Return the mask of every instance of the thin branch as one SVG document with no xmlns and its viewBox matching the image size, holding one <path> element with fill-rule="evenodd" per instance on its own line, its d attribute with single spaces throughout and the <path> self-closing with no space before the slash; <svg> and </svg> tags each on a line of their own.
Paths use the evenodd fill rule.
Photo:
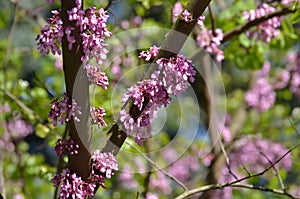
<svg viewBox="0 0 300 199">
<path fill-rule="evenodd" d="M 208 5 L 208 8 L 211 21 L 212 26 L 212 30 L 213 36 L 216 36 L 216 31 L 215 33 L 216 27 L 215 17 L 210 5 Z"/>
<path fill-rule="evenodd" d="M 11 26 L 7 40 L 6 52 L 4 64 L 3 69 L 3 79 L 2 86 L 3 84 L 3 89 L 6 89 L 7 74 L 6 74 L 9 62 L 12 49 L 12 42 L 13 36 L 15 32 L 17 25 L 18 20 L 18 16 L 19 16 L 17 12 L 18 12 L 19 8 L 17 4 L 13 4 L 14 6 L 14 15 L 13 22 Z"/>
<path fill-rule="evenodd" d="M 276 176 L 277 176 L 280 186 L 282 190 L 285 190 L 285 186 L 281 177 L 276 168 L 274 166 L 272 167 L 274 171 Z M 264 151 L 260 151 L 260 154 L 266 158 L 270 165 L 271 163 L 272 165 L 272 161 L 269 159 L 265 153 L 262 152 Z"/>
<path fill-rule="evenodd" d="M 274 17 L 284 16 L 285 15 L 296 12 L 297 10 L 298 9 L 283 8 L 283 9 L 273 13 L 261 17 L 253 20 L 241 26 L 236 28 L 229 32 L 225 34 L 223 40 L 220 42 L 224 43 L 229 40 L 233 37 L 238 35 L 242 33 L 247 31 L 248 30 L 252 27 L 256 26 L 263 22 L 268 20 Z"/>
<path fill-rule="evenodd" d="M 285 190 L 272 189 L 267 187 L 258 186 L 247 184 L 241 184 L 240 182 L 251 178 L 263 175 L 265 173 L 271 169 L 277 164 L 284 158 L 294 150 L 300 146 L 300 142 L 298 144 L 289 149 L 289 150 L 278 159 L 274 162 L 268 167 L 264 170 L 258 173 L 252 174 L 234 181 L 221 184 L 213 184 L 204 186 L 190 190 L 187 191 L 175 198 L 176 199 L 182 199 L 195 194 L 205 192 L 210 190 L 221 189 L 227 187 L 235 187 L 260 190 L 267 192 L 271 192 L 275 194 L 284 195 L 291 198 L 300 198 L 293 195 L 289 193 Z"/>
<path fill-rule="evenodd" d="M 241 163 L 242 167 L 249 177 L 250 176 L 252 175 L 250 173 L 243 163 Z"/>
<path fill-rule="evenodd" d="M 0 91 L 10 98 L 17 103 L 17 105 L 23 109 L 27 114 L 33 116 L 38 122 L 43 123 L 44 123 L 44 121 L 40 116 L 27 106 L 20 100 L 14 95 L 8 91 L 6 90 L 0 89 Z"/>
<path fill-rule="evenodd" d="M 220 137 L 219 137 L 218 141 L 221 147 L 221 150 L 225 158 L 226 164 L 227 167 L 230 174 L 237 180 L 238 180 L 238 178 L 232 171 L 230 165 L 229 158 L 227 154 L 223 144 Z"/>
<path fill-rule="evenodd" d="M 188 191 L 188 188 L 180 181 L 175 177 L 169 173 L 158 167 L 155 162 L 151 159 L 138 148 L 131 144 L 127 142 L 125 143 L 127 144 L 133 148 L 143 156 L 151 165 L 160 171 L 168 177 L 179 185 L 186 191 Z"/>
<path fill-rule="evenodd" d="M 300 134 L 300 133 L 297 128 L 291 120 L 290 118 L 288 119 L 292 127 L 299 136 Z"/>
</svg>

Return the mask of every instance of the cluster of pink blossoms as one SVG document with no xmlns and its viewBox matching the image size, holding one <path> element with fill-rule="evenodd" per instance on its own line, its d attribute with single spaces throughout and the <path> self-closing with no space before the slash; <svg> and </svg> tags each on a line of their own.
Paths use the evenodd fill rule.
<svg viewBox="0 0 300 199">
<path fill-rule="evenodd" d="M 124 110 L 120 110 L 120 120 L 123 124 L 127 134 L 135 137 L 135 141 L 141 146 L 142 141 L 152 136 L 151 133 L 151 124 L 157 110 L 163 106 L 167 106 L 171 102 L 170 94 L 177 96 L 182 92 L 183 92 L 189 87 L 189 83 L 194 81 L 193 77 L 196 73 L 190 60 L 186 59 L 183 55 L 177 55 L 176 57 L 172 57 L 168 59 L 164 58 L 161 58 L 156 61 L 159 69 L 153 72 L 150 79 L 139 82 L 135 85 L 128 89 L 128 91 L 122 98 L 123 105 L 127 100 L 132 99 L 134 104 L 141 113 L 140 115 L 135 115 L 138 113 L 128 113 Z M 139 57 L 143 58 L 147 61 L 154 58 L 158 54 L 159 48 L 154 45 L 149 51 L 141 52 Z"/>
<path fill-rule="evenodd" d="M 84 66 L 85 67 L 88 79 L 90 82 L 102 87 L 103 89 L 107 89 L 108 84 L 109 86 L 108 77 L 106 75 L 106 73 L 102 72 L 100 68 L 98 67 L 93 67 L 88 64 Z"/>
<path fill-rule="evenodd" d="M 75 173 L 71 173 L 71 172 L 68 168 L 62 171 L 62 173 L 58 175 L 55 175 L 52 181 L 55 187 L 60 186 L 59 194 L 59 198 L 61 199 L 76 198 L 80 199 L 84 199 L 87 197 L 85 196 L 91 197 L 95 194 L 93 194 L 96 185 L 87 181 L 82 180 L 80 176 L 79 178 Z"/>
<path fill-rule="evenodd" d="M 272 18 L 258 25 L 256 30 L 249 31 L 246 33 L 249 38 L 252 39 L 252 38 L 256 38 L 256 40 L 260 40 L 260 39 L 267 43 L 271 42 L 270 41 L 278 36 L 280 32 L 279 29 L 282 19 L 282 17 L 272 17 Z M 258 18 L 260 18 L 275 12 L 277 10 L 273 7 L 266 4 L 260 4 L 256 10 L 245 11 L 244 14 L 245 19 L 249 21 L 252 21 Z"/>
<path fill-rule="evenodd" d="M 38 48 L 40 52 L 45 54 L 49 54 L 50 50 L 54 56 L 56 53 L 60 55 L 61 51 L 60 47 L 64 33 L 63 26 L 63 22 L 61 18 L 61 13 L 56 10 L 52 11 L 53 16 L 50 18 L 48 22 L 49 24 L 44 27 L 41 31 L 41 34 L 37 36 L 36 40 L 38 40 Z"/>
<path fill-rule="evenodd" d="M 107 126 L 106 122 L 104 121 L 103 116 L 106 115 L 105 109 L 104 109 L 100 107 L 96 108 L 97 107 L 90 107 L 90 109 L 91 117 L 94 123 L 99 125 L 106 126 Z"/>
<path fill-rule="evenodd" d="M 245 100 L 251 108 L 253 108 L 258 111 L 261 112 L 265 111 L 269 109 L 274 105 L 276 98 L 276 94 L 274 90 L 274 87 L 268 82 L 267 77 L 269 75 L 270 69 L 271 66 L 269 62 L 265 62 L 263 68 L 259 71 L 256 74 L 256 80 L 255 84 L 252 89 L 247 92 L 245 96 Z"/>
<path fill-rule="evenodd" d="M 73 116 L 74 120 L 78 122 L 80 121 L 78 117 L 81 113 L 81 108 L 79 107 L 74 99 L 70 100 L 68 96 L 64 92 L 64 97 L 61 99 L 55 99 L 50 103 L 52 104 L 51 109 L 48 115 L 48 118 L 50 118 L 51 122 L 54 126 L 57 126 L 58 119 L 63 126 L 65 124 L 63 123 L 70 121 L 72 116 Z"/>
<path fill-rule="evenodd" d="M 98 10 L 94 7 L 89 8 L 86 10 L 81 10 L 81 1 L 78 1 L 77 6 L 68 11 L 69 21 L 76 21 L 76 26 L 80 27 L 81 34 L 83 50 L 85 54 L 82 58 L 82 61 L 87 61 L 91 58 L 95 58 L 98 64 L 101 65 L 102 61 L 106 59 L 106 54 L 109 52 L 105 48 L 106 44 L 104 44 L 104 39 L 111 36 L 111 32 L 108 31 L 106 24 L 109 16 L 105 14 L 107 13 L 102 8 Z"/>
<path fill-rule="evenodd" d="M 55 175 L 52 181 L 56 187 L 60 185 L 60 190 L 59 195 L 60 199 L 75 198 L 83 199 L 87 197 L 94 197 L 94 190 L 97 183 L 103 187 L 104 187 L 105 178 L 111 178 L 115 171 L 118 170 L 118 165 L 116 160 L 114 156 L 110 153 L 101 153 L 98 149 L 93 153 L 92 158 L 92 171 L 89 177 L 85 180 L 83 180 L 74 173 L 71 172 L 68 168 L 64 170 L 61 174 Z"/>
<path fill-rule="evenodd" d="M 290 53 L 287 58 L 287 70 L 286 70 L 290 75 L 289 74 L 290 80 L 290 89 L 292 93 L 294 93 L 300 100 L 300 53 L 298 52 L 296 53 Z M 283 82 L 285 80 L 284 78 Z M 285 69 L 283 72 L 284 73 Z M 287 76 L 286 74 L 285 76 Z"/>
<path fill-rule="evenodd" d="M 274 105 L 276 98 L 276 90 L 284 89 L 285 88 L 289 88 L 292 93 L 298 98 L 300 98 L 300 53 L 296 53 L 292 52 L 287 57 L 286 68 L 280 71 L 274 78 L 273 83 L 269 83 L 268 78 L 270 71 L 271 65 L 269 62 L 265 62 L 263 68 L 256 73 L 256 80 L 254 85 L 252 89 L 247 92 L 245 96 L 245 99 L 249 106 L 260 112 L 265 111 L 272 107 Z"/>
<path fill-rule="evenodd" d="M 198 35 L 196 39 L 200 47 L 204 48 L 208 53 L 216 56 L 216 60 L 217 62 L 221 62 L 224 58 L 224 54 L 222 50 L 219 49 L 220 44 L 221 46 L 221 42 L 223 39 L 223 33 L 221 29 L 215 29 L 214 31 L 205 29 L 206 28 L 202 28 L 202 30 L 200 34 Z M 199 25 L 199 22 L 198 23 Z"/>
<path fill-rule="evenodd" d="M 58 156 L 64 156 L 66 152 L 70 154 L 71 155 L 78 154 L 78 151 L 79 145 L 78 145 L 70 138 L 68 139 L 58 139 L 54 148 L 55 151 Z"/>
</svg>

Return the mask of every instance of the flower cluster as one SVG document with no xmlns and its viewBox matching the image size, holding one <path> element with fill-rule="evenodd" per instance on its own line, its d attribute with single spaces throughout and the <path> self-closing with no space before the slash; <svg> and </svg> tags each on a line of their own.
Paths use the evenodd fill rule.
<svg viewBox="0 0 300 199">
<path fill-rule="evenodd" d="M 255 84 L 251 90 L 247 91 L 246 95 L 245 96 L 245 100 L 250 107 L 253 108 L 258 111 L 261 112 L 265 111 L 269 109 L 274 105 L 276 98 L 276 94 L 274 90 L 274 87 L 267 81 L 267 77 L 269 74 L 271 66 L 269 62 L 265 62 L 262 68 L 262 69 L 257 72 L 256 73 L 256 80 Z"/>
<path fill-rule="evenodd" d="M 97 149 L 92 156 L 93 168 L 91 173 L 89 177 L 85 180 L 83 180 L 74 173 L 72 173 L 68 168 L 64 170 L 61 174 L 55 175 L 52 181 L 55 187 L 60 186 L 60 191 L 59 193 L 60 199 L 75 198 L 80 198 L 84 199 L 86 196 L 90 197 L 94 197 L 94 191 L 96 184 L 100 184 L 104 188 L 104 177 L 110 178 L 114 173 L 114 171 L 118 170 L 118 165 L 116 160 L 114 156 L 110 153 L 101 153 Z"/>
<path fill-rule="evenodd" d="M 245 96 L 245 99 L 249 106 L 260 112 L 264 111 L 270 108 L 274 105 L 276 98 L 276 93 L 275 91 L 280 89 L 289 88 L 292 93 L 298 98 L 300 98 L 300 53 L 295 53 L 291 52 L 287 57 L 286 68 L 281 70 L 277 75 L 275 75 L 273 83 L 269 83 L 267 79 L 269 75 L 271 66 L 269 62 L 265 62 L 263 68 L 256 73 L 256 80 L 254 85 L 252 89 L 247 92 Z"/>
<path fill-rule="evenodd" d="M 187 23 L 191 23 L 190 22 L 194 21 L 192 14 L 187 10 L 185 9 L 183 9 L 183 4 L 182 6 L 181 2 L 176 2 L 174 5 L 173 10 L 172 8 L 172 13 L 173 17 L 172 20 L 174 23 L 176 19 L 179 15 L 181 17 L 179 18 Z M 205 18 L 205 16 L 201 16 L 197 19 L 198 25 L 203 25 L 203 21 Z"/>
<path fill-rule="evenodd" d="M 55 151 L 58 156 L 64 156 L 66 152 L 70 154 L 71 155 L 78 154 L 78 151 L 79 145 L 74 142 L 70 137 L 67 141 L 67 139 L 58 139 L 54 148 Z"/>
<path fill-rule="evenodd" d="M 98 123 L 98 125 L 100 127 L 99 125 L 106 126 L 107 126 L 106 122 L 104 121 L 103 116 L 106 115 L 105 109 L 104 109 L 100 107 L 96 108 L 97 107 L 90 107 L 90 109 L 91 117 L 94 123 Z"/>
<path fill-rule="evenodd" d="M 138 58 L 145 58 L 146 61 L 150 61 L 149 60 L 154 58 L 158 55 L 160 48 L 161 47 L 158 47 L 154 45 L 155 46 L 150 47 L 150 49 L 146 51 L 142 51 L 139 56 Z"/>
<path fill-rule="evenodd" d="M 113 174 L 114 176 L 114 172 L 118 170 L 118 165 L 117 161 L 113 155 L 112 153 L 102 153 L 98 150 L 96 150 L 91 157 L 92 159 L 93 170 L 97 173 L 102 173 L 106 178 L 110 179 Z"/>
<path fill-rule="evenodd" d="M 82 61 L 88 61 L 91 57 L 95 58 L 98 64 L 101 65 L 102 61 L 106 59 L 106 54 L 109 52 L 105 48 L 106 44 L 104 44 L 104 38 L 110 37 L 111 33 L 107 29 L 106 23 L 109 16 L 105 14 L 107 13 L 102 8 L 97 11 L 94 6 L 84 11 L 80 9 L 79 5 L 68 12 L 70 21 L 76 21 L 76 25 L 80 27 L 82 33 L 81 34 L 82 40 L 83 50 L 85 54 L 82 58 Z"/>
<path fill-rule="evenodd" d="M 290 53 L 287 58 L 287 71 L 289 71 L 290 75 L 290 88 L 291 92 L 295 94 L 299 99 L 300 97 L 300 54 L 299 52 L 297 53 Z"/>
<path fill-rule="evenodd" d="M 5 131 L 1 134 L 0 139 L 0 149 L 3 149 L 9 152 L 13 152 L 15 148 L 16 143 L 32 133 L 34 132 L 33 126 L 26 121 L 21 118 L 21 114 L 17 113 L 19 114 L 15 114 L 12 118 L 7 121 L 4 121 L 3 126 L 3 130 Z M 0 113 L 10 112 L 10 106 L 7 104 L 3 104 L 5 105 L 0 105 Z"/>
<path fill-rule="evenodd" d="M 178 54 L 176 57 L 172 57 L 168 59 L 162 58 L 158 59 L 156 63 L 158 64 L 158 70 L 154 72 L 151 76 L 151 78 L 155 80 L 161 84 L 167 89 L 168 93 L 177 96 L 188 88 L 190 82 L 194 82 L 194 76 L 196 73 L 193 66 L 192 62 L 185 57 L 185 56 Z"/>
<path fill-rule="evenodd" d="M 106 75 L 106 73 L 102 72 L 100 68 L 98 67 L 93 67 L 87 64 L 85 67 L 88 79 L 90 82 L 102 87 L 103 89 L 107 89 L 108 84 L 109 86 L 108 77 Z"/>
<path fill-rule="evenodd" d="M 62 27 L 63 22 L 61 18 L 61 13 L 55 10 L 53 11 L 52 12 L 53 16 L 49 19 L 49 24 L 44 27 L 41 31 L 41 34 L 37 36 L 36 40 L 38 40 L 38 48 L 40 52 L 45 54 L 49 54 L 50 50 L 54 56 L 56 53 L 60 55 L 61 53 L 60 47 L 64 33 L 63 26 Z"/>
<path fill-rule="evenodd" d="M 146 80 L 139 82 L 135 85 L 133 87 L 129 88 L 127 93 L 123 96 L 122 100 L 123 104 L 129 99 L 133 99 L 133 103 L 141 113 L 139 116 L 137 112 L 127 114 L 126 110 L 120 110 L 120 120 L 124 126 L 127 131 L 126 133 L 135 137 L 135 141 L 140 145 L 142 141 L 146 139 L 151 137 L 151 124 L 154 117 L 155 111 L 157 111 L 162 105 L 167 106 L 168 103 L 170 103 L 171 99 L 168 94 L 166 89 L 156 81 L 149 79 L 151 80 Z"/>
<path fill-rule="evenodd" d="M 245 99 L 249 106 L 260 112 L 266 111 L 274 105 L 276 98 L 276 94 L 271 84 L 269 84 L 265 78 L 258 78 L 254 87 L 246 93 L 245 98 Z"/>
<path fill-rule="evenodd" d="M 70 121 L 70 120 L 73 115 L 74 120 L 78 122 L 79 121 L 80 121 L 78 117 L 81 113 L 81 108 L 79 107 L 74 99 L 70 100 L 68 96 L 67 96 L 65 92 L 64 95 L 63 99 L 55 99 L 50 103 L 52 104 L 51 109 L 48 115 L 48 118 L 50 118 L 51 122 L 54 126 L 57 126 L 58 119 L 63 126 L 65 124 L 63 123 Z"/>
<path fill-rule="evenodd" d="M 168 59 L 164 58 L 159 58 L 156 62 L 158 65 L 158 69 L 151 74 L 151 78 L 138 83 L 130 88 L 128 90 L 125 94 L 122 99 L 123 104 L 130 99 L 133 103 L 133 107 L 128 113 L 124 110 L 120 110 L 120 120 L 123 124 L 127 132 L 127 135 L 131 135 L 135 137 L 135 141 L 140 145 L 144 139 L 151 137 L 151 124 L 157 110 L 163 106 L 167 106 L 171 102 L 170 94 L 177 96 L 182 92 L 183 92 L 189 87 L 189 83 L 194 81 L 194 76 L 196 73 L 190 60 L 186 59 L 183 55 L 177 55 L 176 57 L 172 57 Z M 154 45 L 149 51 L 141 53 L 140 57 L 148 59 L 154 58 L 153 55 L 158 53 L 158 48 Z"/>
<path fill-rule="evenodd" d="M 266 43 L 269 43 L 270 41 L 278 36 L 280 32 L 278 28 L 279 28 L 282 20 L 282 17 L 272 17 L 272 18 L 265 21 L 266 22 L 261 23 L 258 25 L 256 30 L 249 31 L 246 33 L 247 35 L 250 39 L 255 38 L 257 39 L 255 40 L 262 40 Z M 275 8 L 264 3 L 264 4 L 259 5 L 257 9 L 255 10 L 245 11 L 244 14 L 245 19 L 249 21 L 252 21 L 258 18 L 260 18 L 275 12 L 276 10 Z"/>
<path fill-rule="evenodd" d="M 59 198 L 61 199 L 76 198 L 81 199 L 85 199 L 87 195 L 88 196 L 91 197 L 95 194 L 93 194 L 96 185 L 92 183 L 89 183 L 89 181 L 84 181 L 74 173 L 70 173 L 72 172 L 68 169 L 65 169 L 61 174 L 57 175 L 56 174 L 52 180 L 53 183 L 56 187 L 60 185 Z"/>
<path fill-rule="evenodd" d="M 221 42 L 223 39 L 223 33 L 221 29 L 209 30 L 202 28 L 202 30 L 200 34 L 198 35 L 196 39 L 200 47 L 204 48 L 208 53 L 216 56 L 216 60 L 217 62 L 221 62 L 224 58 L 224 54 L 222 50 L 219 49 L 220 44 L 221 46 Z M 198 20 L 198 24 L 203 25 L 203 24 L 200 19 L 200 24 Z"/>
</svg>

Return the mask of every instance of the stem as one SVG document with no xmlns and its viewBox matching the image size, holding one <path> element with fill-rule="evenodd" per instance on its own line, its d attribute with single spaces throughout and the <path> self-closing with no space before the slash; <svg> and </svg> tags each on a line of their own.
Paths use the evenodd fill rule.
<svg viewBox="0 0 300 199">
<path fill-rule="evenodd" d="M 268 15 L 266 15 L 262 17 L 255 19 L 251 21 L 250 21 L 244 25 L 241 26 L 236 28 L 229 32 L 225 34 L 223 40 L 220 42 L 224 43 L 229 40 L 233 37 L 238 35 L 244 32 L 245 32 L 252 27 L 256 26 L 263 22 L 268 20 L 274 17 L 277 17 L 287 15 L 287 14 L 296 12 L 297 9 L 294 10 L 289 8 L 284 8 L 281 10 Z"/>
</svg>

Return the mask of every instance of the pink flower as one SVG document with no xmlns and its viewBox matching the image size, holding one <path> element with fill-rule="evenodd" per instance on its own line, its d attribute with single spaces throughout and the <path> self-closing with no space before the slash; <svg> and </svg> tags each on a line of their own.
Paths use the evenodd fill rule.
<svg viewBox="0 0 300 199">
<path fill-rule="evenodd" d="M 70 136 L 68 140 L 64 139 L 61 139 L 57 140 L 56 144 L 54 148 L 55 151 L 58 156 L 60 156 L 64 157 L 64 156 L 66 152 L 70 154 L 71 155 L 78 154 L 78 151 L 79 145 L 74 142 L 71 138 Z"/>
<path fill-rule="evenodd" d="M 158 47 L 154 45 L 155 46 L 150 47 L 150 49 L 146 51 L 142 51 L 139 56 L 139 58 L 145 58 L 146 61 L 149 61 L 150 59 L 154 59 L 157 55 L 159 53 L 160 47 Z"/>
<path fill-rule="evenodd" d="M 110 152 L 108 153 L 102 153 L 98 150 L 95 150 L 91 158 L 93 166 L 93 170 L 104 174 L 108 178 L 112 178 L 110 177 L 115 174 L 113 173 L 118 170 L 118 164 L 116 158 Z"/>
<path fill-rule="evenodd" d="M 176 2 L 174 5 L 173 9 L 172 10 L 173 16 L 178 17 L 182 11 L 183 9 L 183 7 L 181 3 L 180 2 Z"/>
<path fill-rule="evenodd" d="M 50 103 L 52 104 L 51 109 L 48 115 L 48 117 L 51 121 L 51 123 L 55 126 L 57 126 L 57 120 L 60 119 L 60 123 L 63 125 L 66 122 L 70 121 L 70 120 L 73 115 L 74 120 L 78 122 L 80 121 L 78 117 L 81 113 L 80 109 L 81 109 L 77 104 L 74 99 L 70 100 L 66 94 L 65 92 L 64 95 L 63 99 L 55 99 Z"/>
<path fill-rule="evenodd" d="M 289 71 L 285 70 L 282 70 L 277 77 L 274 84 L 274 88 L 277 89 L 281 89 L 285 88 L 288 84 L 290 80 L 290 76 L 291 76 Z"/>
<path fill-rule="evenodd" d="M 189 11 L 185 9 L 182 13 L 181 16 L 182 14 L 182 20 L 186 22 L 187 23 L 188 23 L 194 20 L 192 14 L 189 12 L 187 12 Z"/>
<path fill-rule="evenodd" d="M 92 107 L 90 108 L 91 116 L 91 117 L 94 123 L 98 124 L 98 127 L 100 127 L 100 125 L 105 126 L 107 126 L 106 122 L 104 121 L 103 116 L 106 115 L 105 109 L 104 109 L 100 107 L 99 108 Z"/>
<path fill-rule="evenodd" d="M 99 67 L 93 67 L 89 65 L 86 65 L 85 67 L 88 79 L 90 82 L 102 87 L 103 89 L 107 89 L 108 84 L 109 86 L 108 78 L 104 72 L 103 73 Z"/>
<path fill-rule="evenodd" d="M 60 18 L 61 13 L 55 10 L 53 11 L 52 12 L 53 16 L 49 19 L 49 24 L 48 24 L 42 29 L 40 34 L 37 36 L 36 40 L 38 40 L 38 48 L 40 52 L 45 54 L 49 54 L 50 50 L 54 56 L 56 53 L 60 55 L 61 53 L 60 47 L 64 33 L 62 25 L 63 23 L 61 17 Z"/>
<path fill-rule="evenodd" d="M 260 112 L 261 112 L 265 111 L 269 109 L 274 105 L 276 98 L 276 94 L 274 91 L 273 87 L 263 78 L 258 78 L 255 86 L 245 94 L 245 99 L 249 106 Z"/>
<path fill-rule="evenodd" d="M 279 35 L 279 29 L 282 19 L 282 17 L 274 17 L 258 25 L 256 30 L 252 30 L 247 32 L 247 36 L 251 39 L 256 37 L 256 40 L 262 40 L 266 43 L 268 43 Z M 253 21 L 255 19 L 260 18 L 275 12 L 277 10 L 273 7 L 269 6 L 269 5 L 264 3 L 264 4 L 259 5 L 256 10 L 245 11 L 244 14 L 245 19 L 249 21 Z"/>
<path fill-rule="evenodd" d="M 197 23 L 199 26 L 203 26 L 204 25 L 203 21 L 205 20 L 205 16 L 200 16 L 199 18 L 198 16 Z"/>
<path fill-rule="evenodd" d="M 221 46 L 221 42 L 223 39 L 223 33 L 221 29 L 215 29 L 215 31 L 213 34 L 212 30 L 207 31 L 206 29 L 203 29 L 196 39 L 200 47 L 204 48 L 209 54 L 212 54 L 216 56 L 216 60 L 217 62 L 221 62 L 224 58 L 224 56 L 223 51 L 219 49 L 220 44 Z"/>
<path fill-rule="evenodd" d="M 65 169 L 61 174 L 57 175 L 56 174 L 52 180 L 54 184 L 54 186 L 59 186 L 60 184 L 59 194 L 59 198 L 62 199 L 74 198 L 79 199 L 84 199 L 87 197 L 85 196 L 91 197 L 94 195 L 93 193 L 96 186 L 95 184 L 89 181 L 84 181 L 74 173 L 71 173 L 70 169 Z"/>
</svg>

